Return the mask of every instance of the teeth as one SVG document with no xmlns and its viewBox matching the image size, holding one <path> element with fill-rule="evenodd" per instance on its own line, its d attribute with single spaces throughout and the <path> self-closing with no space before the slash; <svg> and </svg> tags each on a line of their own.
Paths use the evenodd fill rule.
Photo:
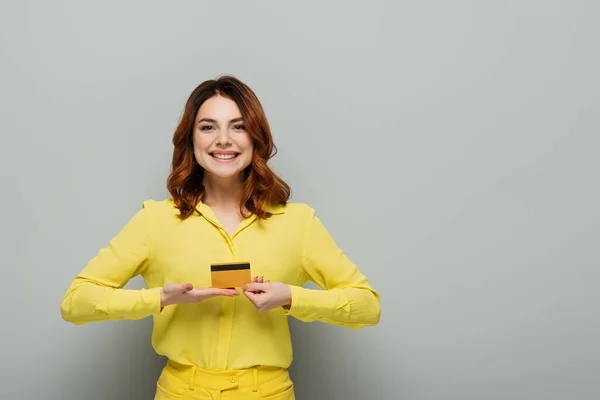
<svg viewBox="0 0 600 400">
<path fill-rule="evenodd" d="M 235 154 L 213 154 L 214 157 L 220 159 L 226 160 L 234 158 L 237 155 Z"/>
</svg>

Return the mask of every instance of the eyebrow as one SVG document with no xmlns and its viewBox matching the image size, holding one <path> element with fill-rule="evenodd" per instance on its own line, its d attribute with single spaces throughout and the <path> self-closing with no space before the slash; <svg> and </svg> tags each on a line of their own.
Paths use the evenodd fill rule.
<svg viewBox="0 0 600 400">
<path fill-rule="evenodd" d="M 204 122 L 217 123 L 217 121 L 213 119 L 209 118 L 203 118 L 197 122 L 199 123 Z M 242 117 L 238 117 L 229 121 L 229 123 L 231 123 L 243 121 L 243 119 Z"/>
</svg>

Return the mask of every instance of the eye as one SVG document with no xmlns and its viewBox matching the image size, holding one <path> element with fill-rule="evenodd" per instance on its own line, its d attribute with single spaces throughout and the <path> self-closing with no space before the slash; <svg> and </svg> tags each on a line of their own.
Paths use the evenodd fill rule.
<svg viewBox="0 0 600 400">
<path fill-rule="evenodd" d="M 234 125 L 234 129 L 237 130 L 245 130 L 245 125 L 241 124 L 236 124 L 238 125 Z"/>
<path fill-rule="evenodd" d="M 215 127 L 208 125 L 207 125 L 200 127 L 200 130 L 203 131 L 209 131 L 213 129 Z"/>
</svg>

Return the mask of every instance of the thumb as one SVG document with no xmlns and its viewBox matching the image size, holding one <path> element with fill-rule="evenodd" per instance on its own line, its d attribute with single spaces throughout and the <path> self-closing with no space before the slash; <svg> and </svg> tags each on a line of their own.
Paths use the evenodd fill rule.
<svg viewBox="0 0 600 400">
<path fill-rule="evenodd" d="M 259 300 L 262 296 L 259 294 L 255 293 L 251 291 L 244 291 L 244 295 L 250 300 L 250 302 L 256 305 Z"/>
<path fill-rule="evenodd" d="M 241 288 L 245 291 L 252 292 L 262 292 L 266 291 L 266 286 L 268 286 L 264 283 L 250 283 L 245 285 Z"/>
<path fill-rule="evenodd" d="M 181 292 L 183 293 L 191 291 L 193 289 L 193 285 L 191 283 L 188 283 L 181 285 Z"/>
<path fill-rule="evenodd" d="M 167 293 L 185 293 L 191 290 L 192 290 L 193 286 L 191 283 L 181 284 L 176 284 L 172 283 L 164 286 L 163 290 Z"/>
</svg>

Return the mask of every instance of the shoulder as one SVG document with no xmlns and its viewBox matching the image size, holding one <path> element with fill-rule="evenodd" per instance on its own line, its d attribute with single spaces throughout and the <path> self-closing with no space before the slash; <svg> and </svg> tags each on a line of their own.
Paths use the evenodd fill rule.
<svg viewBox="0 0 600 400">
<path fill-rule="evenodd" d="M 315 216 L 315 211 L 313 207 L 306 203 L 294 202 L 289 202 L 285 205 L 276 206 L 275 210 L 280 210 L 288 219 L 301 220 L 306 220 L 311 219 Z"/>
<path fill-rule="evenodd" d="M 165 210 L 175 208 L 175 204 L 172 198 L 168 198 L 159 200 L 155 199 L 147 199 L 142 202 L 142 207 L 151 211 L 158 210 Z"/>
<path fill-rule="evenodd" d="M 177 216 L 179 213 L 174 201 L 172 198 L 167 198 L 158 200 L 156 199 L 147 199 L 142 202 L 142 211 L 154 219 L 156 218 Z"/>
</svg>

